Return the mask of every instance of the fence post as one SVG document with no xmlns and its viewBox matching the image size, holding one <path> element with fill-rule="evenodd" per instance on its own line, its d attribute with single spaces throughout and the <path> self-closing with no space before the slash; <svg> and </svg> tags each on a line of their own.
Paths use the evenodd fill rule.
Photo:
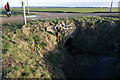
<svg viewBox="0 0 120 80">
<path fill-rule="evenodd" d="M 29 5 L 28 0 L 27 1 L 28 13 L 29 15 Z"/>
<path fill-rule="evenodd" d="M 113 0 L 111 2 L 110 12 L 112 12 L 112 10 Z"/>
<path fill-rule="evenodd" d="M 26 17 L 25 6 L 25 4 L 23 0 L 22 2 L 23 12 L 24 24 L 26 25 L 27 24 Z"/>
</svg>

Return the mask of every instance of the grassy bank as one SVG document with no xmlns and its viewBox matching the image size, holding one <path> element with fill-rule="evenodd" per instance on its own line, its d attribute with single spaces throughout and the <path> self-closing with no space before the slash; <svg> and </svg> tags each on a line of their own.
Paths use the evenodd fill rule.
<svg viewBox="0 0 120 80">
<path fill-rule="evenodd" d="M 120 74 L 120 66 L 116 64 L 120 63 L 120 36 L 119 38 L 120 30 L 120 21 L 118 18 L 104 17 L 78 17 L 76 18 L 62 18 L 56 19 L 42 20 L 38 20 L 30 22 L 25 26 L 23 26 L 23 23 L 13 23 L 3 24 L 2 29 L 3 29 L 2 36 L 3 40 L 2 41 L 3 45 L 2 50 L 2 66 L 3 72 L 2 77 L 5 78 L 41 78 L 45 79 L 45 78 L 49 79 L 64 78 L 76 78 L 76 77 L 80 78 L 84 78 L 94 76 L 96 76 L 95 71 L 100 70 L 101 74 L 99 77 L 104 76 L 108 78 L 115 78 L 115 74 Z M 98 62 L 101 57 L 99 56 L 104 56 L 100 62 L 100 65 L 96 60 L 96 56 L 100 58 L 97 58 Z M 75 33 L 74 34 L 71 40 L 67 39 L 72 33 Z M 67 28 L 75 28 L 77 29 L 73 32 L 70 30 Z M 48 31 L 45 29 L 50 26 L 54 27 Z M 101 67 L 98 66 L 102 66 L 102 70 Z M 66 44 L 65 46 L 63 45 Z"/>
</svg>

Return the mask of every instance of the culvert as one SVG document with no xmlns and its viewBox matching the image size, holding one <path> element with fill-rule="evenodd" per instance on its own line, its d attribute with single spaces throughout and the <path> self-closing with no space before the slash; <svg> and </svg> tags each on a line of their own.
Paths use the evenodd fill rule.
<svg viewBox="0 0 120 80">
<path fill-rule="evenodd" d="M 120 46 L 114 47 L 114 43 L 120 43 L 116 41 L 116 38 L 119 38 L 120 31 L 119 33 L 120 27 L 119 29 L 118 25 L 114 26 L 115 24 L 111 22 L 109 22 L 105 23 L 104 20 L 100 22 L 95 24 L 96 25 L 92 26 L 88 24 L 81 25 L 78 23 L 76 23 L 76 24 L 78 28 L 77 32 L 74 33 L 78 33 L 74 36 L 76 37 L 71 37 L 69 36 L 66 40 L 65 44 L 63 45 L 65 46 L 67 50 L 69 55 L 72 56 L 64 66 L 64 68 L 63 70 L 65 74 L 68 79 L 69 80 L 69 78 L 115 78 L 116 72 L 116 65 L 120 62 L 118 62 L 120 55 L 118 54 L 120 51 L 120 49 L 117 48 Z M 117 49 L 117 52 L 113 51 Z M 120 23 L 115 23 L 118 24 Z"/>
<path fill-rule="evenodd" d="M 70 47 L 72 42 L 73 42 L 73 37 L 69 37 L 67 40 L 66 38 L 65 47 L 69 48 Z"/>
<path fill-rule="evenodd" d="M 79 53 L 77 49 L 74 44 L 74 38 L 72 37 L 68 37 L 70 38 L 67 38 L 64 45 L 67 50 L 68 51 L 70 56 L 74 57 Z"/>
</svg>

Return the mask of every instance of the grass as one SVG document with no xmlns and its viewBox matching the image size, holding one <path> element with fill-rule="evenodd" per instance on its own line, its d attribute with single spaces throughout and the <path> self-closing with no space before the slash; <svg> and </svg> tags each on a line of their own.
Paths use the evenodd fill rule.
<svg viewBox="0 0 120 80">
<path fill-rule="evenodd" d="M 36 44 L 40 44 L 41 40 L 41 37 L 37 35 L 34 35 L 33 38 L 34 39 Z"/>
<path fill-rule="evenodd" d="M 45 47 L 49 45 L 45 42 L 42 42 L 41 45 L 43 47 Z"/>
<path fill-rule="evenodd" d="M 15 10 L 11 10 L 12 14 L 12 16 L 19 16 L 17 15 L 22 16 L 23 14 L 23 12 L 21 11 Z M 0 17 L 6 17 L 6 11 L 4 10 L 3 9 L 1 14 L 3 15 L 0 15 Z M 31 15 L 35 15 L 35 13 L 30 13 L 28 14 L 26 11 L 26 15 Z"/>
<path fill-rule="evenodd" d="M 3 40 L 3 50 L 2 48 L 3 52 L 2 55 L 4 59 L 9 60 L 2 63 L 5 65 L 6 64 L 12 64 L 8 61 L 10 60 L 11 61 L 17 61 L 13 64 L 12 65 L 14 66 L 8 66 L 5 68 L 3 68 L 3 75 L 4 77 L 19 78 L 30 78 L 28 77 L 37 78 L 41 76 L 44 77 L 50 77 L 47 75 L 49 75 L 46 71 L 42 71 L 45 70 L 45 66 L 46 65 L 41 63 L 44 68 L 40 66 L 34 65 L 36 64 L 36 60 L 41 61 L 42 63 L 41 58 L 35 51 L 31 52 L 30 50 L 31 50 L 30 48 L 26 47 L 26 49 L 22 47 L 24 46 L 23 44 L 21 48 L 18 48 L 18 46 L 15 47 L 16 44 L 20 44 L 19 41 L 25 41 L 29 43 L 31 39 L 36 41 L 36 45 L 41 45 L 43 47 L 47 46 L 47 43 L 43 42 L 41 42 L 42 38 L 38 35 L 26 36 L 23 35 L 22 32 L 21 28 L 22 24 L 20 26 L 20 22 L 19 24 L 4 24 L 3 27 L 3 32 L 2 36 Z M 13 38 L 12 34 L 16 35 L 17 36 Z M 32 72 L 33 70 L 37 71 L 37 73 Z M 45 74 L 45 75 L 41 73 L 44 72 Z M 19 66 L 19 68 L 16 67 Z M 34 68 L 35 67 L 37 68 Z"/>
<path fill-rule="evenodd" d="M 90 13 L 93 12 L 91 13 L 96 12 L 110 12 L 110 8 L 30 8 L 30 11 L 34 11 L 45 12 L 70 12 L 83 13 Z M 12 8 L 10 9 L 16 13 L 16 11 L 22 11 L 22 8 Z M 112 8 L 112 12 L 118 12 L 118 8 Z M 27 11 L 27 10 L 26 9 L 26 11 Z"/>
<path fill-rule="evenodd" d="M 74 12 L 83 13 L 96 12 L 109 12 L 110 10 L 110 8 L 30 8 L 30 11 L 34 11 L 47 12 Z M 118 8 L 112 8 L 112 12 L 118 12 Z M 22 10 L 22 8 L 12 8 L 12 10 Z"/>
<path fill-rule="evenodd" d="M 109 12 L 109 8 L 32 8 L 31 11 L 38 11 L 51 12 L 74 12 L 83 13 L 96 12 Z M 114 9 L 111 11 L 116 12 L 119 10 L 117 8 L 112 8 Z"/>
</svg>

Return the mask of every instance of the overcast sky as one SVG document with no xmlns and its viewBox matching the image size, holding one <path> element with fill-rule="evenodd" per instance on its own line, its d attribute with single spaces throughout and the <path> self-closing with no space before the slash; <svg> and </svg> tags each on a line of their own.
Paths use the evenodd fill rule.
<svg viewBox="0 0 120 80">
<path fill-rule="evenodd" d="M 110 5 L 111 0 L 29 0 L 29 5 L 32 6 L 55 6 L 70 7 L 109 7 Z M 10 6 L 15 7 L 21 7 L 21 1 L 23 0 L 0 0 L 2 1 L 1 4 L 2 5 L 4 6 L 8 1 L 10 4 Z M 120 0 L 113 0 L 114 2 L 113 7 L 117 7 L 119 5 L 117 4 Z M 24 0 L 25 2 L 28 0 Z"/>
</svg>

